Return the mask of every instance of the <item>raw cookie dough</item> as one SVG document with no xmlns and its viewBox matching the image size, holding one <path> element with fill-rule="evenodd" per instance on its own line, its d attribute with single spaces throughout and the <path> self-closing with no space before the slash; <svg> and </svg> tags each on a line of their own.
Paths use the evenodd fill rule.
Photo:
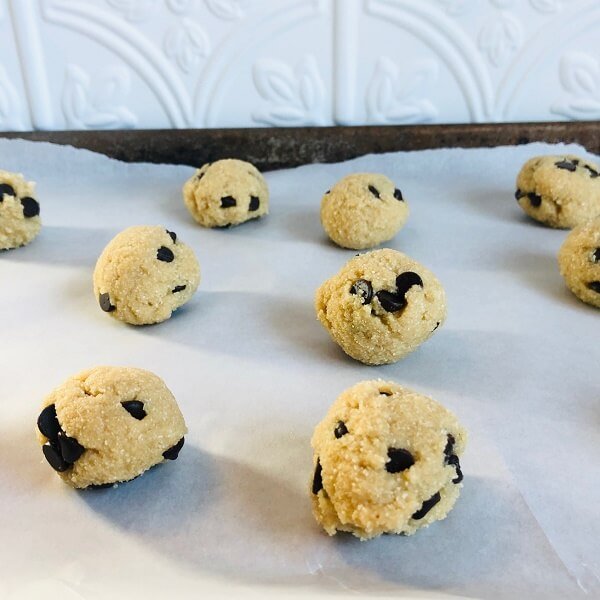
<svg viewBox="0 0 600 600">
<path fill-rule="evenodd" d="M 92 486 L 104 486 L 133 479 L 160 462 L 176 459 L 183 445 L 187 428 L 175 399 L 162 380 L 152 373 L 140 369 L 120 367 L 95 367 L 71 377 L 47 396 L 37 422 L 37 433 L 45 458 L 65 482 L 77 488 Z"/>
<path fill-rule="evenodd" d="M 10 249 L 25 245 L 32 241 L 38 234 L 41 227 L 39 203 L 34 199 L 35 183 L 26 181 L 21 174 L 0 170 L 0 250 Z"/>
<path fill-rule="evenodd" d="M 193 218 L 202 226 L 223 228 L 240 224 L 251 219 L 256 219 L 268 213 L 269 195 L 267 184 L 260 172 L 250 163 L 235 159 L 225 159 L 203 165 L 185 184 L 183 190 L 184 201 Z"/>
<path fill-rule="evenodd" d="M 157 323 L 168 319 L 175 310 L 187 302 L 197 289 L 200 278 L 200 268 L 192 249 L 180 241 L 175 233 L 160 226 L 133 226 L 119 233 L 106 247 L 98 259 L 93 276 L 94 292 L 101 309 L 117 319 L 136 325 Z"/>
<path fill-rule="evenodd" d="M 364 540 L 384 533 L 413 534 L 418 529 L 445 518 L 458 498 L 463 477 L 459 460 L 465 449 L 467 434 L 452 413 L 433 400 L 392 382 L 375 380 L 360 382 L 342 393 L 335 402 L 322 422 L 316 427 L 312 440 L 314 473 L 311 485 L 311 494 L 314 516 L 330 536 L 339 531 L 347 531 Z"/>
<path fill-rule="evenodd" d="M 600 217 L 574 229 L 567 237 L 559 251 L 558 260 L 560 272 L 570 290 L 581 300 L 596 307 L 600 307 Z"/>
<path fill-rule="evenodd" d="M 444 322 L 446 315 L 446 302 L 444 289 L 433 273 L 406 255 L 391 249 L 381 249 L 358 255 L 349 261 L 338 274 L 324 282 L 316 293 L 315 306 L 318 319 L 344 351 L 352 357 L 366 364 L 382 364 L 395 362 L 418 347 L 423 342 Z"/>
<path fill-rule="evenodd" d="M 549 226 L 557 228 L 572 228 L 592 218 L 600 216 L 600 167 L 579 157 L 571 155 L 534 157 L 525 163 L 518 176 L 515 196 L 520 206 L 529 216 Z"/>
<path fill-rule="evenodd" d="M 384 175 L 371 173 L 357 173 L 346 176 L 335 184 L 331 190 L 324 194 L 321 204 L 321 222 L 327 234 L 335 243 L 344 248 L 359 249 L 370 248 L 390 239 L 402 228 L 409 214 L 409 210 L 400 190 L 394 186 L 393 182 Z"/>
</svg>

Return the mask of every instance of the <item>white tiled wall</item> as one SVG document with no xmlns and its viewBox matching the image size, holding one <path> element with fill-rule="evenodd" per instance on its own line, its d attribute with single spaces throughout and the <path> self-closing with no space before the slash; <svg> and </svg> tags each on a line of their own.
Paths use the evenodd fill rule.
<svg viewBox="0 0 600 600">
<path fill-rule="evenodd" d="M 586 119 L 600 119 L 600 0 L 0 0 L 0 130 L 45 129 L 282 126 L 350 124 Z"/>
</svg>

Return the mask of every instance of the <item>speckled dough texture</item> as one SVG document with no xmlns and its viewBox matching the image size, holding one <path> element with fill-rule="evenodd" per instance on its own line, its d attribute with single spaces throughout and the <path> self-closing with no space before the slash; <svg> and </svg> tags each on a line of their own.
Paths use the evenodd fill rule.
<svg viewBox="0 0 600 600">
<path fill-rule="evenodd" d="M 35 198 L 35 183 L 26 181 L 20 174 L 0 170 L 0 251 L 19 247 L 27 244 L 33 240 L 40 231 L 41 225 L 39 204 Z"/>
<path fill-rule="evenodd" d="M 408 218 L 409 210 L 401 192 L 390 179 L 383 175 L 372 173 L 357 173 L 346 176 L 335 184 L 322 198 L 320 216 L 323 227 L 330 239 L 340 246 L 353 249 L 364 249 L 373 247 L 392 238 L 401 228 Z"/>
<path fill-rule="evenodd" d="M 522 209 L 531 217 L 547 225 L 557 228 L 572 228 L 600 215 L 600 167 L 593 163 L 573 155 L 537 156 L 526 162 L 518 176 L 515 196 Z"/>
<path fill-rule="evenodd" d="M 185 184 L 183 190 L 184 201 L 193 218 L 201 225 L 207 227 L 227 227 L 240 224 L 246 221 L 258 218 L 268 213 L 269 203 L 269 194 L 267 184 L 261 173 L 250 163 L 236 159 L 225 159 L 203 165 Z"/>
<path fill-rule="evenodd" d="M 468 435 L 452 413 L 433 400 L 390 381 L 374 380 L 360 382 L 342 393 L 316 428 L 312 439 L 314 471 L 310 489 L 314 516 L 330 536 L 340 531 L 350 532 L 361 539 L 369 539 L 384 533 L 411 534 L 435 521 L 445 518 L 459 496 L 462 478 L 459 459 L 464 451 Z"/>
<path fill-rule="evenodd" d="M 569 234 L 559 250 L 558 257 L 559 269 L 569 289 L 582 301 L 596 307 L 600 307 L 600 217 L 576 228 Z"/>
<path fill-rule="evenodd" d="M 348 355 L 366 364 L 382 364 L 395 362 L 415 349 L 432 335 L 443 323 L 446 317 L 446 302 L 444 289 L 434 274 L 416 261 L 397 251 L 390 249 L 381 249 L 358 255 L 350 260 L 336 275 L 324 282 L 316 292 L 315 305 L 317 317 L 333 338 Z"/>
<path fill-rule="evenodd" d="M 133 325 L 154 324 L 168 319 L 175 310 L 187 302 L 197 289 L 200 279 L 200 267 L 192 249 L 180 241 L 175 233 L 160 226 L 133 226 L 119 233 L 106 247 L 98 259 L 93 276 L 94 294 L 101 309 L 113 317 Z"/>
<path fill-rule="evenodd" d="M 47 460 L 65 482 L 77 488 L 104 485 L 131 480 L 162 461 L 176 459 L 188 429 L 174 397 L 161 379 L 150 372 L 135 368 L 115 367 L 97 367 L 82 372 L 70 378 L 46 397 L 37 424 L 37 434 Z"/>
</svg>

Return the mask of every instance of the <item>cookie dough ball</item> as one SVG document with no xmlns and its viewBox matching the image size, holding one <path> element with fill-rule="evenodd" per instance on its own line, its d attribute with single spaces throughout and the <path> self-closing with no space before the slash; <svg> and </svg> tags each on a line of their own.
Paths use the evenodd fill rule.
<svg viewBox="0 0 600 600">
<path fill-rule="evenodd" d="M 163 381 L 152 373 L 140 369 L 119 367 L 97 367 L 82 372 L 70 378 L 46 397 L 37 421 L 37 433 L 46 460 L 65 482 L 77 488 L 92 486 L 104 486 L 133 479 L 160 462 L 176 459 L 183 445 L 187 428 L 175 399 Z"/>
<path fill-rule="evenodd" d="M 515 196 L 520 206 L 529 216 L 547 225 L 557 228 L 572 228 L 600 215 L 600 167 L 588 161 L 573 155 L 535 157 L 526 162 L 518 176 Z"/>
<path fill-rule="evenodd" d="M 576 228 L 569 234 L 560 249 L 558 256 L 559 269 L 569 289 L 581 300 L 596 307 L 600 307 L 600 217 Z"/>
<path fill-rule="evenodd" d="M 39 203 L 34 199 L 35 191 L 35 183 L 24 180 L 23 175 L 0 170 L 0 250 L 10 249 L 25 245 L 32 241 L 38 234 L 41 227 Z"/>
<path fill-rule="evenodd" d="M 381 249 L 356 256 L 343 267 L 338 274 L 324 282 L 316 292 L 315 305 L 318 319 L 334 339 L 348 355 L 366 364 L 382 364 L 395 362 L 418 347 L 423 342 L 444 322 L 446 315 L 446 302 L 444 289 L 433 273 L 406 255 L 391 249 Z"/>
<path fill-rule="evenodd" d="M 267 184 L 260 172 L 250 163 L 235 159 L 225 159 L 203 165 L 185 184 L 183 190 L 184 201 L 193 218 L 202 226 L 224 228 L 258 218 L 268 213 L 269 195 Z"/>
<path fill-rule="evenodd" d="M 311 485 L 313 513 L 328 534 L 333 535 L 338 531 L 349 532 L 364 540 L 386 533 L 410 535 L 434 522 L 445 518 L 458 498 L 463 477 L 459 460 L 465 449 L 467 434 L 454 415 L 435 401 L 392 382 L 373 380 L 358 383 L 341 394 L 316 429 L 312 438 L 314 473 Z"/>
<path fill-rule="evenodd" d="M 106 247 L 98 259 L 93 276 L 94 291 L 101 309 L 117 319 L 136 325 L 159 323 L 171 317 L 172 312 L 187 302 L 197 289 L 200 278 L 200 268 L 192 249 L 180 241 L 175 233 L 158 226 L 133 226 L 119 233 Z"/>
<path fill-rule="evenodd" d="M 370 173 L 359 173 L 349 175 L 337 182 L 333 188 L 324 195 L 321 204 L 321 222 L 328 236 L 338 245 L 345 248 L 358 249 L 370 248 L 390 239 L 398 232 L 407 220 L 409 210 L 400 190 L 394 186 L 393 182 L 383 175 Z"/>
</svg>

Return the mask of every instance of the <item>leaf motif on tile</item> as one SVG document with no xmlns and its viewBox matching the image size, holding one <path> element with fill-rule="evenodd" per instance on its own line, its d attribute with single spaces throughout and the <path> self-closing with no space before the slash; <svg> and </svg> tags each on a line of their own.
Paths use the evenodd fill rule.
<svg viewBox="0 0 600 600">
<path fill-rule="evenodd" d="M 479 36 L 479 47 L 492 65 L 496 67 L 499 67 L 505 64 L 521 45 L 523 36 L 521 24 L 515 17 L 505 12 L 487 21 L 481 30 Z"/>
<path fill-rule="evenodd" d="M 216 16 L 225 20 L 234 20 L 242 18 L 244 14 L 239 0 L 205 0 L 205 3 L 208 9 Z"/>
<path fill-rule="evenodd" d="M 201 58 L 208 56 L 210 49 L 210 43 L 208 37 L 202 28 L 196 23 L 188 18 L 183 18 L 179 23 L 168 30 L 164 39 L 164 50 L 166 55 L 175 62 L 184 73 L 190 73 L 198 64 Z"/>
<path fill-rule="evenodd" d="M 550 109 L 552 113 L 571 119 L 600 119 L 600 61 L 585 52 L 566 52 L 560 60 L 559 75 L 561 86 L 566 93 L 560 100 L 552 104 Z"/>
<path fill-rule="evenodd" d="M 561 0 L 530 0 L 531 6 L 538 11 L 544 13 L 551 13 L 556 12 L 562 9 Z"/>
<path fill-rule="evenodd" d="M 175 14 L 183 14 L 190 10 L 194 0 L 166 0 L 167 7 Z"/>
<path fill-rule="evenodd" d="M 110 6 L 111 6 L 121 13 L 128 20 L 134 22 L 141 22 L 150 18 L 157 8 L 157 0 L 106 0 Z"/>
<path fill-rule="evenodd" d="M 370 123 L 417 123 L 430 121 L 437 117 L 438 111 L 431 101 L 423 96 L 436 80 L 438 73 L 438 63 L 430 59 L 418 61 L 408 68 L 400 69 L 390 58 L 382 56 L 378 59 L 374 72 L 367 89 L 366 100 L 367 114 Z"/>
<path fill-rule="evenodd" d="M 11 82 L 5 69 L 0 64 L 0 130 L 21 130 L 25 128 L 22 118 L 22 109 L 17 92 L 14 86 Z"/>
<path fill-rule="evenodd" d="M 468 12 L 469 9 L 473 7 L 473 0 L 436 0 L 443 6 L 446 13 L 451 16 L 461 16 Z"/>
<path fill-rule="evenodd" d="M 262 98 L 266 101 L 265 106 L 251 114 L 254 121 L 268 125 L 283 126 L 319 125 L 325 124 L 325 89 L 315 57 L 307 54 L 293 69 L 282 61 L 271 59 L 263 59 L 256 62 L 253 68 L 253 78 L 255 86 Z"/>
<path fill-rule="evenodd" d="M 67 127 L 74 129 L 84 129 L 133 128 L 137 123 L 137 118 L 130 110 L 120 103 L 127 95 L 131 84 L 129 71 L 121 65 L 116 65 L 103 69 L 93 78 L 81 67 L 70 63 L 66 69 L 66 77 L 62 93 L 61 104 Z"/>
</svg>

